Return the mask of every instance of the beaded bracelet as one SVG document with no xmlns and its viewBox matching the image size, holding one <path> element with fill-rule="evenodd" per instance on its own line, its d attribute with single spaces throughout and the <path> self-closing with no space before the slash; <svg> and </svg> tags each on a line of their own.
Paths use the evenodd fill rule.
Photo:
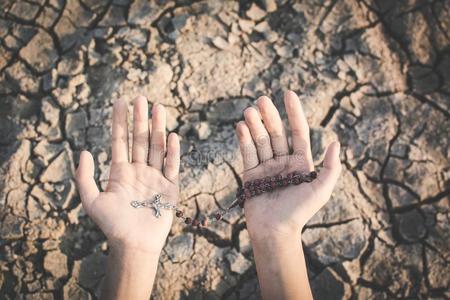
<svg viewBox="0 0 450 300">
<path fill-rule="evenodd" d="M 178 218 L 183 220 L 185 224 L 194 226 L 203 227 L 207 226 L 210 222 L 214 222 L 222 220 L 224 216 L 230 213 L 237 206 L 243 208 L 246 200 L 281 187 L 286 187 L 292 184 L 294 185 L 298 185 L 305 182 L 308 183 L 317 178 L 317 172 L 315 171 L 305 174 L 298 171 L 295 171 L 284 176 L 278 175 L 245 182 L 243 187 L 239 188 L 237 191 L 235 200 L 228 208 L 218 211 L 211 215 L 203 217 L 202 219 L 193 219 L 189 217 L 185 217 L 183 212 L 178 209 L 176 205 L 168 203 L 162 203 L 160 194 L 155 195 L 154 199 L 141 202 L 133 201 L 129 204 L 135 208 L 139 208 L 146 207 L 155 209 L 155 215 L 158 219 L 161 215 L 160 208 L 171 210 L 175 210 L 175 216 Z"/>
</svg>

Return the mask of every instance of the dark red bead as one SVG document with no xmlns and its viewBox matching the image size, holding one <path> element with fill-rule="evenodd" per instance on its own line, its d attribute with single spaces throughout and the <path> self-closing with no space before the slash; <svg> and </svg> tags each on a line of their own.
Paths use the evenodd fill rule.
<svg viewBox="0 0 450 300">
<path fill-rule="evenodd" d="M 188 217 L 186 218 L 185 219 L 185 224 L 191 225 L 190 224 L 192 223 L 192 219 Z"/>
<path fill-rule="evenodd" d="M 222 218 L 222 214 L 218 213 L 215 214 L 215 219 L 217 220 L 221 220 Z"/>
<path fill-rule="evenodd" d="M 286 187 L 289 185 L 289 180 L 287 179 L 283 179 L 282 184 L 285 188 Z"/>
<path fill-rule="evenodd" d="M 183 212 L 179 210 L 177 210 L 176 213 L 176 217 L 181 218 L 183 216 Z"/>
<path fill-rule="evenodd" d="M 192 221 L 192 226 L 198 226 L 200 224 L 199 220 L 196 219 Z"/>
</svg>

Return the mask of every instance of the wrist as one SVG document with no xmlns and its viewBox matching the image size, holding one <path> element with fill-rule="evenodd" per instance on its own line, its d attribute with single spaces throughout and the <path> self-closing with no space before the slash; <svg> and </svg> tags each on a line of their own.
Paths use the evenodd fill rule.
<svg viewBox="0 0 450 300">
<path fill-rule="evenodd" d="M 284 261 L 289 257 L 296 257 L 303 251 L 302 248 L 301 238 L 300 235 L 295 235 L 290 236 L 278 235 L 266 235 L 264 239 L 260 234 L 257 238 L 251 238 L 251 242 L 254 256 L 257 262 L 264 261 L 270 269 L 275 270 L 284 267 Z"/>
<path fill-rule="evenodd" d="M 159 255 L 153 251 L 147 251 L 115 241 L 110 242 L 110 246 L 108 258 L 108 271 L 105 278 L 101 299 L 150 299 L 150 296 L 155 275 L 158 267 Z"/>
<path fill-rule="evenodd" d="M 129 257 L 134 257 L 132 256 L 141 257 L 154 258 L 159 259 L 162 249 L 156 249 L 153 247 L 150 248 L 142 247 L 142 245 L 137 245 L 133 243 L 127 241 L 119 240 L 107 240 L 110 247 L 110 250 L 113 255 L 117 255 Z"/>
<path fill-rule="evenodd" d="M 300 241 L 301 237 L 302 227 L 300 227 L 296 224 L 280 224 L 276 225 L 268 224 L 254 224 L 247 222 L 247 228 L 251 240 L 256 242 L 261 241 L 269 241 L 282 244 L 286 241 L 291 240 Z"/>
<path fill-rule="evenodd" d="M 254 248 L 260 246 L 265 248 L 268 247 L 275 249 L 281 249 L 287 247 L 294 247 L 301 245 L 301 230 L 296 230 L 292 229 L 286 230 L 281 230 L 270 229 L 266 230 L 257 230 L 255 231 L 249 230 L 249 234 L 251 242 Z"/>
</svg>

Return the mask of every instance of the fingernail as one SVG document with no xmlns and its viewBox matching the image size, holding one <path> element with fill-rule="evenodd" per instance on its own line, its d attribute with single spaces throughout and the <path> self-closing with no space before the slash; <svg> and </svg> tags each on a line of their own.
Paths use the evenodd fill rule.
<svg viewBox="0 0 450 300">
<path fill-rule="evenodd" d="M 338 150 L 339 152 L 340 150 L 341 145 L 339 141 L 334 142 L 336 143 L 336 146 Z"/>
<path fill-rule="evenodd" d="M 135 101 L 147 101 L 146 97 L 142 95 L 139 95 L 136 99 Z"/>
</svg>

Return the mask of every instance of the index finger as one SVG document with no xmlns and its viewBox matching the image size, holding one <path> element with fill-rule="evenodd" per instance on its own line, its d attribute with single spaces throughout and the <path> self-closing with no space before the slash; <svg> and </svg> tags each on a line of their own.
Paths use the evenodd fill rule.
<svg viewBox="0 0 450 300">
<path fill-rule="evenodd" d="M 299 99 L 295 93 L 291 91 L 286 91 L 284 99 L 285 105 L 292 134 L 292 140 L 293 154 L 297 156 L 301 159 L 302 163 L 304 162 L 309 170 L 313 170 L 314 168 L 311 150 L 310 142 L 309 127 Z"/>
<path fill-rule="evenodd" d="M 112 136 L 112 162 L 116 163 L 121 162 L 128 162 L 128 153 L 129 149 L 128 142 L 128 132 L 127 117 L 128 109 L 126 104 L 124 100 L 120 99 L 115 101 L 113 108 Z"/>
</svg>

